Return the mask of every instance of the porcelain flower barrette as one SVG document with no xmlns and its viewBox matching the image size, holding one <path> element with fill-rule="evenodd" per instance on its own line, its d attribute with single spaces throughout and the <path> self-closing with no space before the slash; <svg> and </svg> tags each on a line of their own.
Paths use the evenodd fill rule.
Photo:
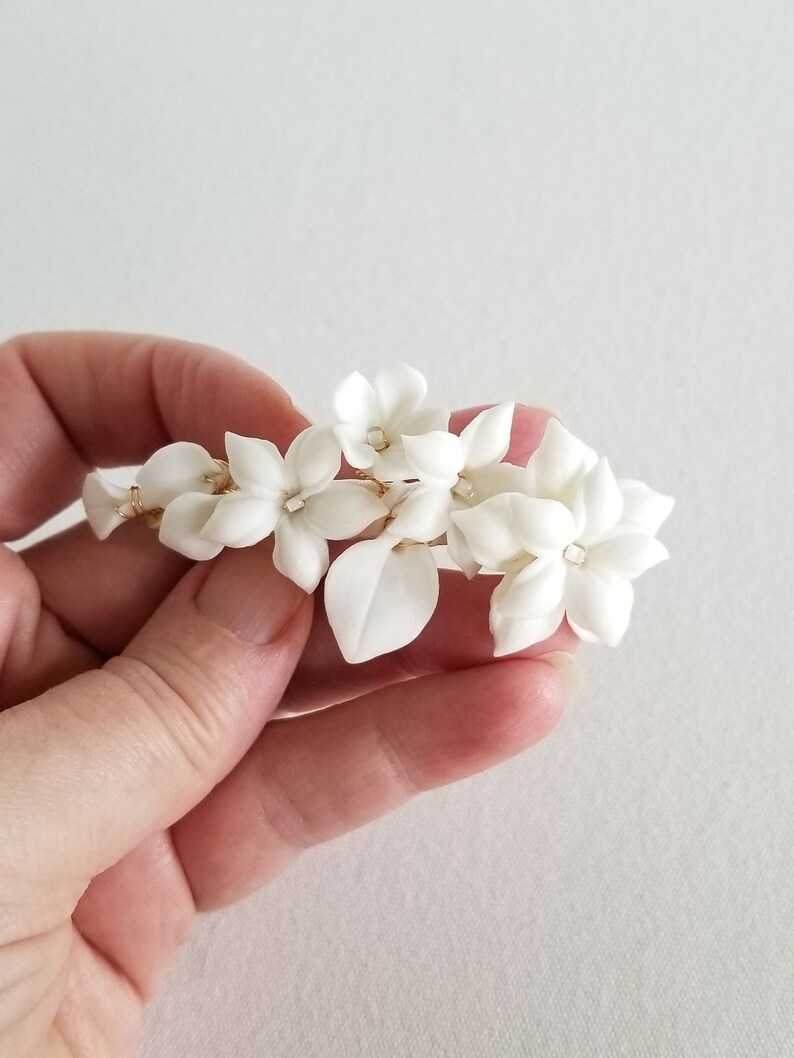
<svg viewBox="0 0 794 1058">
<path fill-rule="evenodd" d="M 498 578 L 491 598 L 490 621 L 497 657 L 521 650 L 548 638 L 565 618 L 582 640 L 617 645 L 627 628 L 633 600 L 632 579 L 669 556 L 654 534 L 673 508 L 673 500 L 634 480 L 616 480 L 608 463 L 552 418 L 526 468 L 506 463 L 514 406 L 509 402 L 483 411 L 458 435 L 448 432 L 449 412 L 425 404 L 427 384 L 420 372 L 399 362 L 379 372 L 371 383 L 356 371 L 338 386 L 333 402 L 337 425 L 304 429 L 283 455 L 270 441 L 227 433 L 225 458 L 215 458 L 198 444 L 177 441 L 151 455 L 130 487 L 117 486 L 95 472 L 87 476 L 83 496 L 89 524 L 102 540 L 128 520 L 145 516 L 167 546 L 194 560 L 212 559 L 225 547 L 246 547 L 274 535 L 274 565 L 307 592 L 315 592 L 324 576 L 324 599 L 329 622 L 345 660 L 359 663 L 406 645 L 420 634 L 435 610 L 439 591 L 439 560 L 445 545 L 448 557 L 469 579 L 482 572 Z M 330 563 L 329 541 L 354 541 Z"/>
</svg>

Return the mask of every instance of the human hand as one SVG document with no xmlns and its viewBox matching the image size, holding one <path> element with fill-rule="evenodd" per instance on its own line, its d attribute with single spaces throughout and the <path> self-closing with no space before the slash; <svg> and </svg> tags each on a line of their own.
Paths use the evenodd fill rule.
<svg viewBox="0 0 794 1058">
<path fill-rule="evenodd" d="M 164 548 L 140 518 L 99 544 L 84 523 L 20 553 L 0 545 L 0 1058 L 132 1055 L 137 1049 L 141 1012 L 200 911 L 219 907 L 246 895 L 283 869 L 305 849 L 368 822 L 425 790 L 477 773 L 533 744 L 555 724 L 563 705 L 565 669 L 536 659 L 542 653 L 571 650 L 575 639 L 566 626 L 527 653 L 494 663 L 487 624 L 489 580 L 444 573 L 438 610 L 419 639 L 404 649 L 358 666 L 344 664 L 320 606 L 274 570 L 268 545 L 224 553 L 212 563 L 197 565 Z M 272 380 L 215 350 L 166 340 L 93 333 L 16 338 L 0 349 L 0 540 L 15 541 L 78 497 L 84 475 L 91 468 L 138 463 L 170 440 L 193 440 L 221 452 L 225 430 L 272 439 L 282 450 L 307 422 Z M 543 433 L 545 413 L 518 410 L 509 460 L 524 461 Z M 452 417 L 458 431 L 478 409 Z M 303 716 L 269 720 L 278 707 Z"/>
</svg>

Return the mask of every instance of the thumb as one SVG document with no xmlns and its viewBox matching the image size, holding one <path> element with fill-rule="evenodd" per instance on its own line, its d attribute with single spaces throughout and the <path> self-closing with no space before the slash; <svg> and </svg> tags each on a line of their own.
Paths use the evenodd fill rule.
<svg viewBox="0 0 794 1058">
<path fill-rule="evenodd" d="M 38 889 L 51 892 L 55 874 L 61 891 L 65 883 L 76 901 L 89 879 L 114 863 L 153 832 L 168 827 L 202 799 L 241 758 L 279 702 L 303 648 L 311 623 L 312 599 L 274 569 L 269 545 L 224 553 L 211 565 L 194 566 L 120 656 L 0 715 L 0 907 L 10 891 L 11 904 L 29 900 Z"/>
</svg>

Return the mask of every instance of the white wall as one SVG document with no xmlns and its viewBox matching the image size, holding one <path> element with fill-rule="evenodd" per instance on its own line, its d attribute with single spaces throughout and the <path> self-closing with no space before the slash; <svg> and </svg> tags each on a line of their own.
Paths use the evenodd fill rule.
<svg viewBox="0 0 794 1058">
<path fill-rule="evenodd" d="M 356 365 L 368 369 L 398 356 L 425 368 L 436 394 L 458 404 L 513 397 L 554 407 L 625 476 L 638 476 L 680 500 L 665 534 L 674 561 L 641 581 L 633 628 L 620 651 L 584 650 L 590 688 L 549 741 L 500 770 L 431 796 L 377 825 L 311 855 L 256 899 L 205 921 L 149 1016 L 146 1058 L 401 1058 L 451 1056 L 773 1058 L 794 1053 L 794 802 L 792 686 L 792 349 L 794 8 L 785 0 L 561 0 L 380 0 L 170 0 L 5 1 L 0 10 L 0 329 L 104 327 L 162 332 L 224 345 L 268 369 L 319 417 L 331 383 Z"/>
</svg>

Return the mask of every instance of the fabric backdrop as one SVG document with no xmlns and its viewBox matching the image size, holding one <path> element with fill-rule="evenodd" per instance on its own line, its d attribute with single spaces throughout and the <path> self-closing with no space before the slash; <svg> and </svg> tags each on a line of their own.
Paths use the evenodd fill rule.
<svg viewBox="0 0 794 1058">
<path fill-rule="evenodd" d="M 621 649 L 585 648 L 588 688 L 547 742 L 501 769 L 424 798 L 396 815 L 310 855 L 261 895 L 203 922 L 148 1017 L 145 1058 L 387 1058 L 453 1056 L 772 1058 L 794 1054 L 792 603 L 792 265 L 794 261 L 794 18 L 789 0 L 560 0 L 334 0 L 81 0 L 5 0 L 0 11 L 0 325 L 4 331 L 91 327 L 160 332 L 222 345 L 269 370 L 313 416 L 327 416 L 329 388 L 346 372 L 404 358 L 427 372 L 434 396 L 458 405 L 509 398 L 552 406 L 624 476 L 636 476 L 679 499 L 663 537 L 674 558 L 639 582 L 634 622 Z"/>
</svg>

